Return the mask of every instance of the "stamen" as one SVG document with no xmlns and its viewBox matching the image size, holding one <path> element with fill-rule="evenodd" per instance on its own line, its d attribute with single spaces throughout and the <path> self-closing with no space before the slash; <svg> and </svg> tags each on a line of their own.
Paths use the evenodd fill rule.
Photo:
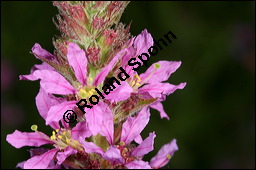
<svg viewBox="0 0 256 170">
<path fill-rule="evenodd" d="M 77 94 L 78 96 L 77 97 L 79 98 L 86 99 L 93 95 L 95 92 L 96 94 L 96 91 L 93 86 L 84 86 L 86 87 L 82 87 Z"/>
<path fill-rule="evenodd" d="M 62 136 L 58 135 L 58 138 L 61 139 L 62 139 Z"/>
<path fill-rule="evenodd" d="M 141 86 L 141 84 L 140 83 L 136 83 L 137 86 Z"/>
<path fill-rule="evenodd" d="M 54 130 L 57 132 L 60 130 L 58 129 Z"/>
<path fill-rule="evenodd" d="M 69 143 L 70 143 L 70 139 L 66 138 L 66 142 Z"/>
<path fill-rule="evenodd" d="M 168 154 L 165 156 L 169 159 L 171 159 L 172 156 L 169 154 Z"/>
<path fill-rule="evenodd" d="M 128 152 L 128 150 L 129 149 L 125 148 L 124 147 L 123 152 Z"/>
<path fill-rule="evenodd" d="M 66 131 L 64 131 L 63 133 L 64 137 L 66 135 Z"/>
<path fill-rule="evenodd" d="M 87 93 L 86 90 L 82 89 L 80 89 L 80 92 L 83 93 Z"/>
<path fill-rule="evenodd" d="M 44 134 L 40 132 L 36 129 L 38 129 L 38 126 L 36 125 L 32 125 L 31 128 L 31 130 L 35 131 L 38 135 L 47 140 L 50 140 L 50 138 Z"/>
<path fill-rule="evenodd" d="M 135 82 L 136 81 L 132 81 L 131 87 L 132 86 L 134 86 Z"/>
<path fill-rule="evenodd" d="M 161 65 L 159 63 L 155 63 L 154 66 L 156 69 L 159 69 Z"/>
<path fill-rule="evenodd" d="M 142 84 L 146 83 L 155 73 L 158 68 L 160 68 L 160 64 L 159 63 L 155 63 L 157 64 L 154 64 L 155 69 L 150 73 L 150 75 L 145 78 L 141 83 Z"/>
<path fill-rule="evenodd" d="M 37 125 L 32 125 L 31 128 L 31 130 L 36 131 L 37 131 L 38 127 Z"/>
<path fill-rule="evenodd" d="M 89 93 L 91 96 L 93 94 L 92 90 L 90 90 Z"/>
<path fill-rule="evenodd" d="M 122 146 L 126 145 L 125 144 L 125 142 L 121 141 L 120 144 Z"/>
<path fill-rule="evenodd" d="M 55 140 L 56 138 L 55 134 L 54 136 L 53 134 L 50 138 L 52 139 L 50 140 Z"/>
<path fill-rule="evenodd" d="M 56 135 L 55 131 L 52 131 L 52 135 Z"/>
<path fill-rule="evenodd" d="M 141 82 L 141 78 L 136 74 L 137 75 L 133 75 L 139 80 L 136 82 Z"/>
</svg>

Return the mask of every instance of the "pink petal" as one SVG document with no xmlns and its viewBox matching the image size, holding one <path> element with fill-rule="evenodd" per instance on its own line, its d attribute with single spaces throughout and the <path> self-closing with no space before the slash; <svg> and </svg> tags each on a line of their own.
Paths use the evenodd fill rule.
<svg viewBox="0 0 256 170">
<path fill-rule="evenodd" d="M 134 37 L 130 39 L 129 40 L 127 44 L 126 42 L 127 46 L 127 52 L 123 55 L 122 60 L 122 67 L 125 68 L 123 67 L 127 66 L 127 64 L 130 59 L 131 58 L 135 56 L 135 52 L 136 52 L 134 47 L 133 46 L 134 41 L 135 37 Z"/>
<path fill-rule="evenodd" d="M 24 165 L 26 161 L 25 161 L 18 163 L 16 166 L 16 168 L 19 168 L 24 169 Z"/>
<path fill-rule="evenodd" d="M 49 52 L 44 49 L 37 43 L 32 47 L 32 53 L 36 54 L 37 55 L 48 60 L 52 60 L 56 57 L 53 55 Z"/>
<path fill-rule="evenodd" d="M 34 81 L 40 79 L 37 77 L 35 77 L 33 73 L 32 74 L 26 75 L 21 75 L 19 76 L 19 80 L 27 80 Z"/>
<path fill-rule="evenodd" d="M 30 154 L 30 157 L 39 156 L 49 151 L 51 149 L 41 148 L 33 148 L 29 150 Z M 51 160 L 51 161 L 47 168 L 45 169 L 60 169 L 62 168 L 58 165 L 56 165 L 54 160 Z M 24 163 L 26 162 L 25 160 Z"/>
<path fill-rule="evenodd" d="M 121 141 L 126 142 L 124 143 L 128 144 L 138 136 L 145 127 L 148 124 L 150 115 L 148 107 L 144 107 L 136 116 L 137 117 L 129 117 L 123 125 L 122 130 L 121 137 Z"/>
<path fill-rule="evenodd" d="M 140 55 L 143 53 L 148 53 L 148 49 L 152 46 L 153 46 L 153 39 L 150 33 L 149 34 L 146 29 L 142 31 L 141 34 L 140 34 L 134 38 L 130 39 L 129 42 L 127 49 L 127 51 L 122 58 L 122 66 L 129 75 L 133 75 L 137 73 L 131 69 L 134 67 L 132 67 L 127 65 L 128 61 L 132 58 L 136 56 Z M 142 62 L 141 64 L 143 64 Z"/>
<path fill-rule="evenodd" d="M 113 143 L 114 131 L 113 114 L 111 110 L 109 108 L 107 104 L 102 102 L 99 106 L 102 108 L 101 117 L 102 115 L 102 121 L 100 133 L 103 137 L 104 135 L 111 146 Z M 100 117 L 100 114 L 99 115 Z"/>
<path fill-rule="evenodd" d="M 77 44 L 73 43 L 69 43 L 68 47 L 68 51 L 67 56 L 69 64 L 71 65 L 74 70 L 76 77 L 81 84 L 84 85 L 86 84 L 87 68 L 87 63 L 88 63 L 84 50 L 81 49 Z"/>
<path fill-rule="evenodd" d="M 49 151 L 49 149 L 43 148 L 33 148 L 29 150 L 30 156 L 31 157 L 32 157 L 44 154 L 45 153 L 48 151 Z"/>
<path fill-rule="evenodd" d="M 140 157 L 145 155 L 146 154 L 150 152 L 154 149 L 154 138 L 156 137 L 155 133 L 150 133 L 149 136 L 150 137 L 148 137 L 137 147 L 132 151 L 132 155 L 136 157 Z"/>
<path fill-rule="evenodd" d="M 80 122 L 76 124 L 76 126 L 72 129 L 71 133 L 72 139 L 78 140 L 80 137 L 84 139 L 84 138 L 89 137 L 92 135 L 91 131 L 90 131 L 86 122 L 84 121 L 85 122 Z"/>
<path fill-rule="evenodd" d="M 80 142 L 83 146 L 85 150 L 86 153 L 95 153 L 100 155 L 101 157 L 104 153 L 104 151 L 102 149 L 92 142 L 85 142 L 83 138 L 82 139 L 81 137 Z"/>
<path fill-rule="evenodd" d="M 48 112 L 52 105 L 53 106 L 59 104 L 65 101 L 62 99 L 55 97 L 52 95 L 45 92 L 43 88 L 40 88 L 38 95 L 36 97 L 36 105 L 39 112 L 41 116 L 45 119 L 46 119 L 47 115 Z M 49 124 L 53 129 L 57 129 L 59 128 L 59 124 L 57 122 L 53 122 Z"/>
<path fill-rule="evenodd" d="M 61 165 L 50 165 L 45 169 L 62 169 Z"/>
<path fill-rule="evenodd" d="M 114 127 L 113 122 L 113 115 L 107 104 L 103 102 L 100 102 L 90 110 L 87 111 L 85 115 L 88 125 L 89 128 L 93 135 L 97 135 L 97 133 L 99 133 L 104 136 L 105 136 L 109 143 L 112 144 L 113 142 Z"/>
<path fill-rule="evenodd" d="M 63 163 L 67 157 L 73 154 L 76 154 L 77 152 L 78 151 L 74 149 L 69 146 L 62 152 L 58 152 L 56 157 L 58 161 L 57 164 L 59 164 L 59 165 Z"/>
<path fill-rule="evenodd" d="M 109 100 L 110 100 L 111 104 L 113 102 L 125 101 L 124 100 L 128 99 L 133 91 L 133 87 L 132 89 L 129 84 L 126 82 L 121 82 L 120 81 L 121 85 L 115 84 L 116 88 L 107 95 L 105 95 L 105 98 Z"/>
<path fill-rule="evenodd" d="M 51 66 L 44 62 L 41 64 L 37 64 L 33 66 L 31 70 L 29 75 L 20 75 L 19 78 L 21 80 L 29 80 L 33 81 L 38 80 L 38 77 L 35 77 L 33 74 L 35 70 L 50 70 L 54 71 L 54 70 Z"/>
<path fill-rule="evenodd" d="M 150 103 L 150 107 L 159 111 L 160 112 L 160 116 L 161 118 L 165 118 L 169 120 L 169 117 L 164 110 L 162 103 L 159 101 L 157 101 L 155 102 L 151 104 Z"/>
<path fill-rule="evenodd" d="M 101 70 L 99 74 L 97 74 L 94 80 L 94 83 L 92 83 L 96 86 L 97 86 L 104 81 L 109 72 L 113 67 L 114 65 L 121 56 L 124 55 L 127 50 L 126 48 L 124 49 L 123 49 L 117 53 L 115 57 L 111 60 L 109 64 Z"/>
<path fill-rule="evenodd" d="M 36 77 L 41 79 L 41 81 L 40 83 L 42 87 L 46 92 L 51 93 L 64 95 L 71 94 L 75 94 L 76 90 L 74 88 L 63 76 L 58 73 L 54 71 L 46 70 L 36 70 L 33 75 Z"/>
<path fill-rule="evenodd" d="M 46 125 L 48 125 L 52 122 L 59 122 L 59 120 L 63 119 L 63 115 L 69 110 L 74 110 L 74 108 L 76 101 L 65 101 L 65 102 L 55 105 L 51 107 L 47 114 L 46 121 Z"/>
<path fill-rule="evenodd" d="M 134 140 L 136 143 L 141 144 L 143 141 L 142 137 L 140 136 L 142 135 L 138 135 Z"/>
<path fill-rule="evenodd" d="M 15 132 L 11 134 L 7 135 L 6 139 L 10 144 L 16 148 L 20 148 L 24 146 L 36 146 L 38 147 L 45 144 L 49 144 L 54 143 L 50 141 L 45 139 L 38 134 L 39 133 L 33 132 L 28 133 L 26 132 L 21 132 L 17 130 L 15 130 Z M 47 137 L 46 135 L 40 132 L 43 135 Z"/>
<path fill-rule="evenodd" d="M 128 75 L 132 75 L 136 74 L 134 72 L 136 71 L 131 70 L 134 68 L 128 65 L 127 64 L 129 60 L 135 56 L 136 56 L 136 50 L 133 46 L 134 41 L 135 37 L 134 37 L 130 39 L 127 44 L 128 48 L 127 46 L 127 52 L 123 55 L 122 60 L 122 68 L 124 68 L 124 69 Z"/>
<path fill-rule="evenodd" d="M 108 160 L 114 165 L 119 163 L 123 164 L 124 162 L 124 160 L 121 154 L 119 149 L 113 146 L 110 146 L 110 147 L 105 153 L 103 156 L 104 159 Z"/>
<path fill-rule="evenodd" d="M 125 165 L 128 169 L 153 169 L 149 166 L 148 162 L 140 161 L 135 161 L 131 162 Z"/>
<path fill-rule="evenodd" d="M 161 83 L 155 82 L 157 83 L 151 83 L 146 85 L 139 89 L 139 91 L 140 93 L 147 92 L 154 98 L 159 98 L 160 102 L 161 101 L 165 100 L 166 95 L 169 95 L 178 89 L 183 89 L 185 87 L 186 83 L 181 83 L 178 85 L 173 85 L 169 83 Z"/>
<path fill-rule="evenodd" d="M 94 106 L 90 109 L 87 110 L 85 114 L 86 120 L 87 121 L 89 130 L 91 131 L 93 135 L 97 135 L 100 131 L 101 130 L 101 126 L 103 119 L 101 115 L 102 115 L 102 111 L 103 112 L 101 107 L 99 106 L 101 102 L 99 102 L 99 104 Z"/>
<path fill-rule="evenodd" d="M 152 46 L 153 46 L 154 42 L 153 44 L 153 39 L 150 33 L 149 34 L 146 29 L 142 31 L 141 34 L 140 34 L 136 37 L 134 41 L 134 45 L 137 50 L 135 56 L 137 56 L 143 53 L 148 53 L 148 49 Z"/>
<path fill-rule="evenodd" d="M 49 70 L 54 71 L 54 68 L 45 62 L 41 63 L 43 64 L 36 64 L 32 67 L 31 72 L 31 73 L 35 71 L 36 70 Z"/>
<path fill-rule="evenodd" d="M 46 169 L 52 160 L 58 150 L 59 149 L 52 149 L 47 152 L 39 156 L 35 156 L 27 160 L 25 164 L 24 165 L 24 169 Z"/>
<path fill-rule="evenodd" d="M 171 160 L 167 158 L 167 155 L 170 155 L 171 157 L 175 154 L 173 153 L 178 150 L 178 147 L 176 143 L 176 139 L 173 139 L 170 143 L 166 144 L 158 151 L 157 155 L 152 158 L 150 162 L 150 166 L 155 168 L 157 169 L 162 167 L 166 165 Z"/>
<path fill-rule="evenodd" d="M 140 74 L 140 76 L 142 80 L 142 82 L 147 79 L 147 77 L 151 76 L 150 79 L 143 83 L 151 83 L 160 82 L 168 80 L 171 74 L 173 73 L 180 67 L 181 63 L 180 61 L 159 61 L 153 64 L 147 69 L 145 73 Z M 156 69 L 154 65 L 156 63 L 160 64 L 160 68 Z M 156 72 L 152 75 L 151 77 L 152 72 Z"/>
</svg>

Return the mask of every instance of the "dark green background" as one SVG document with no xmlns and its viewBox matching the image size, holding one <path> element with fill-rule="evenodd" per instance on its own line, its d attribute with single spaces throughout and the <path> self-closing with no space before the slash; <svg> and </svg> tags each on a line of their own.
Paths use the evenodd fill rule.
<svg viewBox="0 0 256 170">
<path fill-rule="evenodd" d="M 168 82 L 175 84 L 182 82 L 188 82 L 184 90 L 179 90 L 167 97 L 167 101 L 163 102 L 166 112 L 170 115 L 170 120 L 161 120 L 158 113 L 152 110 L 151 121 L 142 134 L 144 138 L 151 132 L 155 131 L 157 136 L 155 140 L 155 149 L 144 158 L 148 160 L 155 155 L 162 145 L 176 137 L 179 150 L 170 161 L 169 168 L 255 168 L 255 63 L 255 30 L 255 2 L 175 2 L 153 2 L 131 2 L 123 14 L 121 21 L 128 24 L 132 19 L 131 31 L 132 35 L 137 35 L 146 27 L 155 39 L 159 39 L 170 30 L 176 35 L 178 39 L 158 53 L 158 55 L 150 60 L 151 63 L 161 60 L 182 61 L 182 65 L 170 78 Z M 50 134 L 51 128 L 44 125 L 44 121 L 38 113 L 35 104 L 35 98 L 39 89 L 39 82 L 19 81 L 17 75 L 28 74 L 33 64 L 42 63 L 29 53 L 33 45 L 37 42 L 48 51 L 53 52 L 52 37 L 59 34 L 52 22 L 52 17 L 57 14 L 57 9 L 49 2 L 1 2 L 1 60 L 10 63 L 14 72 L 13 77 L 6 70 L 1 76 L 8 76 L 12 79 L 8 90 L 1 88 L 1 106 L 18 107 L 19 112 L 1 112 L 1 168 L 14 168 L 16 164 L 29 158 L 27 150 L 32 147 L 16 149 L 6 142 L 6 135 L 17 129 L 21 131 L 30 131 L 31 124 L 37 124 L 40 131 Z"/>
</svg>

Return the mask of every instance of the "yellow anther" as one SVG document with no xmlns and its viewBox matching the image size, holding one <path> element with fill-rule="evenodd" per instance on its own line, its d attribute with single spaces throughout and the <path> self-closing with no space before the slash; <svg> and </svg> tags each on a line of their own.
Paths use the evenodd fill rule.
<svg viewBox="0 0 256 170">
<path fill-rule="evenodd" d="M 120 144 L 122 146 L 126 145 L 125 144 L 125 142 L 121 141 Z"/>
<path fill-rule="evenodd" d="M 56 135 L 55 131 L 52 131 L 52 135 Z"/>
<path fill-rule="evenodd" d="M 37 131 L 38 127 L 37 125 L 32 125 L 31 128 L 31 130 L 36 131 Z"/>
<path fill-rule="evenodd" d="M 155 63 L 154 66 L 156 69 L 160 68 L 160 64 L 159 63 Z"/>
<path fill-rule="evenodd" d="M 84 99 L 85 98 L 91 97 L 89 96 L 93 94 L 90 90 L 89 92 L 83 89 L 80 89 L 78 93 L 79 96 Z"/>
<path fill-rule="evenodd" d="M 90 76 L 89 79 L 90 81 L 94 81 L 93 80 Z"/>
<path fill-rule="evenodd" d="M 136 82 L 141 82 L 141 79 L 136 73 L 135 77 L 139 80 Z"/>
<path fill-rule="evenodd" d="M 60 130 L 58 129 L 54 130 L 57 132 Z"/>
<path fill-rule="evenodd" d="M 66 131 L 64 131 L 63 133 L 64 137 L 66 135 Z"/>
<path fill-rule="evenodd" d="M 172 156 L 169 154 L 168 154 L 165 156 L 169 159 L 171 159 Z"/>
<path fill-rule="evenodd" d="M 58 135 L 58 138 L 61 139 L 62 139 L 62 136 Z"/>
<path fill-rule="evenodd" d="M 131 87 L 132 86 L 134 86 L 135 82 L 136 81 L 132 81 Z"/>
<path fill-rule="evenodd" d="M 141 84 L 140 83 L 136 83 L 137 86 L 141 86 Z"/>
<path fill-rule="evenodd" d="M 56 138 L 55 134 L 54 136 L 53 134 L 50 138 L 52 139 L 50 140 L 55 140 Z"/>
<path fill-rule="evenodd" d="M 66 142 L 69 143 L 70 143 L 70 139 L 66 138 Z"/>
<path fill-rule="evenodd" d="M 93 94 L 92 90 L 90 90 L 89 93 L 91 96 Z"/>
<path fill-rule="evenodd" d="M 82 89 L 81 88 L 79 92 L 83 93 L 87 93 L 86 90 Z"/>
</svg>

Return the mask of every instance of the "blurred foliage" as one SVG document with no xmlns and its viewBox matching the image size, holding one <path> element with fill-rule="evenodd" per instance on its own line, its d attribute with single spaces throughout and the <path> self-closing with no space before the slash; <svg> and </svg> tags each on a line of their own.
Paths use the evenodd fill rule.
<svg viewBox="0 0 256 170">
<path fill-rule="evenodd" d="M 159 60 L 182 61 L 182 65 L 171 77 L 168 82 L 175 84 L 182 82 L 187 82 L 187 86 L 182 90 L 178 90 L 169 96 L 164 103 L 165 110 L 170 116 L 170 120 L 161 120 L 159 114 L 152 109 L 151 121 L 142 134 L 144 139 L 150 132 L 155 131 L 157 135 L 155 142 L 155 149 L 144 158 L 148 160 L 155 155 L 162 145 L 176 137 L 179 150 L 170 161 L 169 168 L 255 168 L 255 53 L 255 2 L 241 2 L 237 1 L 219 2 L 180 2 L 152 1 L 150 2 L 130 2 L 122 17 L 121 21 L 127 24 L 132 20 L 131 31 L 132 35 L 136 35 L 146 28 L 155 39 L 159 39 L 170 30 L 178 37 L 169 46 L 160 51 L 156 57 L 150 59 L 150 64 Z M 9 63 L 13 69 L 13 74 L 3 69 L 3 64 L 1 68 L 2 82 L 4 76 L 11 79 L 7 89 L 3 88 L 1 83 L 1 168 L 14 168 L 16 164 L 29 158 L 28 147 L 16 149 L 6 142 L 6 135 L 17 129 L 21 131 L 30 131 L 31 124 L 37 124 L 40 131 L 50 134 L 50 127 L 46 127 L 43 120 L 38 113 L 35 104 L 35 98 L 39 89 L 39 82 L 19 81 L 18 75 L 28 74 L 32 65 L 42 63 L 29 53 L 33 45 L 37 42 L 47 50 L 53 52 L 52 37 L 59 34 L 52 22 L 52 18 L 57 14 L 57 9 L 49 2 L 6 2 L 1 2 L 1 63 Z M 2 109 L 6 105 L 17 110 L 8 112 Z M 20 123 L 15 123 L 16 118 L 22 120 Z"/>
</svg>

